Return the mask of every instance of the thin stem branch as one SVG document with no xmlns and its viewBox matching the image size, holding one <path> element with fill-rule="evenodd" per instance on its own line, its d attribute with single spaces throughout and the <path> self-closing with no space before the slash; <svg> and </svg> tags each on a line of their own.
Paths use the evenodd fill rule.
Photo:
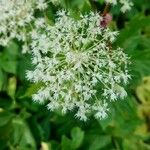
<svg viewBox="0 0 150 150">
<path fill-rule="evenodd" d="M 109 11 L 109 4 L 106 4 L 103 11 L 102 16 L 105 16 Z"/>
</svg>

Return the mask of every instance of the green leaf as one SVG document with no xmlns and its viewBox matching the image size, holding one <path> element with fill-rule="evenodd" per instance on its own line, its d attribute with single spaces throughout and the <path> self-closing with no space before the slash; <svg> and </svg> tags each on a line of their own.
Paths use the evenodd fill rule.
<svg viewBox="0 0 150 150">
<path fill-rule="evenodd" d="M 139 50 L 138 46 L 141 44 L 141 40 L 146 40 L 146 42 L 150 40 L 147 40 L 144 36 L 146 35 L 142 34 L 142 33 L 147 26 L 150 26 L 150 18 L 149 16 L 147 17 L 143 15 L 139 14 L 141 15 L 138 15 L 134 16 L 130 22 L 126 25 L 126 27 L 121 30 L 116 42 L 117 44 L 118 45 L 122 47 L 130 54 L 135 54 L 135 50 L 138 48 Z M 142 43 L 144 43 L 143 41 Z"/>
<path fill-rule="evenodd" d="M 28 87 L 24 95 L 19 98 L 21 98 L 30 97 L 34 94 L 42 87 L 43 83 L 39 83 L 41 82 L 34 84 L 30 85 L 29 89 Z"/>
<path fill-rule="evenodd" d="M 138 98 L 142 104 L 146 104 L 149 105 L 150 103 L 150 77 L 147 77 L 143 78 L 143 80 L 141 84 L 136 88 L 136 94 Z"/>
<path fill-rule="evenodd" d="M 107 135 L 93 135 L 92 137 L 91 135 L 91 140 L 90 141 L 92 142 L 90 142 L 88 150 L 99 150 L 103 148 L 109 144 L 111 143 L 111 136 Z"/>
<path fill-rule="evenodd" d="M 131 137 L 128 139 L 124 139 L 123 144 L 123 149 L 126 150 L 150 150 L 150 145 L 145 143 L 144 142 L 140 140 L 135 138 L 135 139 Z"/>
<path fill-rule="evenodd" d="M 31 55 L 27 54 L 20 54 L 20 59 L 18 61 L 18 65 L 19 63 L 17 70 L 17 74 L 19 78 L 20 79 L 24 81 L 27 80 L 26 77 L 26 72 L 27 70 L 31 70 L 33 67 L 33 65 L 31 63 Z"/>
<path fill-rule="evenodd" d="M 11 73 L 16 74 L 17 68 L 17 63 L 18 65 L 17 61 L 19 54 L 18 56 L 19 52 L 18 54 L 19 46 L 14 42 L 10 42 L 9 45 L 8 44 L 6 48 L 4 48 L 4 49 L 0 54 L 1 59 L 0 60 L 0 67 L 4 69 L 3 70 L 9 73 Z"/>
<path fill-rule="evenodd" d="M 0 65 L 3 69 L 5 72 L 16 74 L 17 70 L 17 64 L 18 64 L 16 60 L 9 60 L 5 59 L 7 60 L 0 60 L 1 65 L 0 63 Z"/>
<path fill-rule="evenodd" d="M 11 96 L 7 96 L 9 95 L 5 92 L 0 92 L 0 108 L 2 108 L 6 110 L 9 110 L 11 108 L 13 100 L 12 102 L 12 99 L 9 97 Z"/>
<path fill-rule="evenodd" d="M 0 68 L 0 92 L 2 90 L 4 82 L 4 74 L 2 70 Z"/>
<path fill-rule="evenodd" d="M 78 127 L 74 127 L 71 131 L 71 135 L 72 139 L 67 138 L 64 134 L 62 137 L 62 141 L 61 145 L 63 150 L 69 150 L 67 149 L 71 150 L 75 150 L 79 148 L 83 141 L 84 137 L 84 132 Z"/>
<path fill-rule="evenodd" d="M 19 48 L 18 44 L 14 43 L 16 42 L 10 41 L 12 42 L 8 42 L 10 43 L 6 46 L 8 47 L 5 47 L 4 51 L 4 55 L 9 59 L 16 59 L 19 55 Z"/>
<path fill-rule="evenodd" d="M 135 53 L 132 57 L 132 65 L 131 63 L 132 67 L 133 68 L 131 68 L 133 72 L 132 72 L 134 79 L 135 82 L 135 78 L 141 79 L 141 78 L 150 74 L 150 68 L 149 70 L 150 62 L 150 49 L 146 49 L 148 50 L 144 50 L 140 51 L 140 50 L 135 52 Z"/>
<path fill-rule="evenodd" d="M 78 127 L 74 127 L 71 132 L 72 141 L 72 145 L 75 149 L 79 148 L 83 141 L 84 137 L 84 132 Z"/>
<path fill-rule="evenodd" d="M 35 150 L 36 148 L 36 146 L 35 141 L 31 132 L 28 126 L 25 121 L 20 118 L 17 118 L 13 119 L 13 133 L 12 131 L 10 142 L 13 147 L 16 146 L 17 146 L 17 149 L 24 150 Z"/>
<path fill-rule="evenodd" d="M 62 150 L 69 150 L 67 149 L 71 150 L 74 150 L 74 147 L 72 147 L 72 141 L 69 139 L 64 135 L 63 134 L 61 144 Z"/>
<path fill-rule="evenodd" d="M 104 3 L 104 0 L 98 0 L 99 3 L 102 4 Z"/>
<path fill-rule="evenodd" d="M 7 111 L 0 109 L 0 127 L 4 126 L 10 122 L 14 116 L 13 114 Z"/>
<path fill-rule="evenodd" d="M 11 77 L 10 79 L 9 77 L 7 91 L 9 96 L 13 99 L 15 98 L 15 94 L 17 85 L 17 82 L 16 77 Z"/>
</svg>

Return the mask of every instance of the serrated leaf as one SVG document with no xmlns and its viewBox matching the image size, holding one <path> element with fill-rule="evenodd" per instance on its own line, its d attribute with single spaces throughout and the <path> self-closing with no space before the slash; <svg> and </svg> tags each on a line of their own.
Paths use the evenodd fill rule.
<svg viewBox="0 0 150 150">
<path fill-rule="evenodd" d="M 10 138 L 11 143 L 13 146 L 17 145 L 17 148 L 23 150 L 32 150 L 36 149 L 36 146 L 35 141 L 31 132 L 28 126 L 25 121 L 20 118 L 15 118 L 17 119 L 13 119 L 13 131 L 11 135 L 11 140 Z"/>
</svg>

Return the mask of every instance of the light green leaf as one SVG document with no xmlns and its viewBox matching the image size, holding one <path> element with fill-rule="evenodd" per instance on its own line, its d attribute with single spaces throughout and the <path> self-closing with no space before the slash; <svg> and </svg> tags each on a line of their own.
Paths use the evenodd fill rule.
<svg viewBox="0 0 150 150">
<path fill-rule="evenodd" d="M 75 150 L 74 149 L 72 146 L 71 140 L 69 139 L 64 135 L 63 134 L 61 144 L 62 150 L 69 150 L 67 149 L 71 150 Z"/>
<path fill-rule="evenodd" d="M 16 146 L 17 144 L 17 148 L 21 150 L 36 150 L 36 146 L 35 141 L 31 132 L 28 126 L 25 121 L 20 118 L 17 118 L 13 119 L 13 131 L 11 135 L 11 139 L 10 140 L 13 146 Z"/>
<path fill-rule="evenodd" d="M 91 138 L 91 143 L 89 145 L 89 149 L 87 150 L 100 150 L 104 147 L 111 143 L 111 136 L 107 135 L 93 135 L 93 141 Z"/>
<path fill-rule="evenodd" d="M 40 83 L 30 85 L 29 89 L 28 87 L 24 95 L 19 98 L 21 98 L 30 97 L 34 94 L 42 87 L 43 83 L 42 83 L 38 82 Z"/>
<path fill-rule="evenodd" d="M 8 82 L 7 91 L 8 95 L 13 99 L 15 98 L 15 94 L 17 85 L 17 81 L 15 76 L 10 78 L 9 78 Z"/>
<path fill-rule="evenodd" d="M 84 132 L 78 127 L 74 127 L 71 132 L 72 141 L 72 145 L 75 149 L 80 148 L 78 147 L 82 144 L 84 137 Z"/>
</svg>

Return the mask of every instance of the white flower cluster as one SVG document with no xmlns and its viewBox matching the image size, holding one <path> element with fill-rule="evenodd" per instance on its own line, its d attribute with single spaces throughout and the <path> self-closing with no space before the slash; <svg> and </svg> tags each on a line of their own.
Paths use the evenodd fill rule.
<svg viewBox="0 0 150 150">
<path fill-rule="evenodd" d="M 27 78 L 35 83 L 42 82 L 43 85 L 36 94 L 33 95 L 33 100 L 40 103 L 48 102 L 47 108 L 52 111 L 58 109 L 65 113 L 74 109 L 76 110 L 75 116 L 82 120 L 86 121 L 89 115 L 92 114 L 99 119 L 105 118 L 109 109 L 108 107 L 108 103 L 115 100 L 124 98 L 127 94 L 122 85 L 127 83 L 129 78 L 127 67 L 128 63 L 128 58 L 121 48 L 113 49 L 111 45 L 115 39 L 117 32 L 113 32 L 106 28 L 100 27 L 100 22 L 103 18 L 97 13 L 92 12 L 88 15 L 82 16 L 80 20 L 76 20 L 70 17 L 69 14 L 64 11 L 59 11 L 57 20 L 53 26 L 47 24 L 43 18 L 39 19 L 35 24 L 35 28 L 31 35 L 32 39 L 31 46 L 33 56 L 32 61 L 36 69 L 27 72 Z"/>
<path fill-rule="evenodd" d="M 129 10 L 130 10 L 133 5 L 134 4 L 130 1 L 132 0 L 105 0 L 105 2 L 110 4 L 117 5 L 119 2 L 122 6 L 121 7 L 121 11 L 124 13 Z"/>
<path fill-rule="evenodd" d="M 26 36 L 27 29 L 26 26 L 30 24 L 34 19 L 34 13 L 35 9 L 39 9 L 42 10 L 46 8 L 47 6 L 45 0 L 0 0 L 0 45 L 6 46 L 8 42 L 12 39 L 16 38 L 19 40 L 25 41 L 27 37 Z"/>
<path fill-rule="evenodd" d="M 59 5 L 61 1 L 62 0 L 51 0 L 49 1 L 55 5 Z"/>
</svg>

